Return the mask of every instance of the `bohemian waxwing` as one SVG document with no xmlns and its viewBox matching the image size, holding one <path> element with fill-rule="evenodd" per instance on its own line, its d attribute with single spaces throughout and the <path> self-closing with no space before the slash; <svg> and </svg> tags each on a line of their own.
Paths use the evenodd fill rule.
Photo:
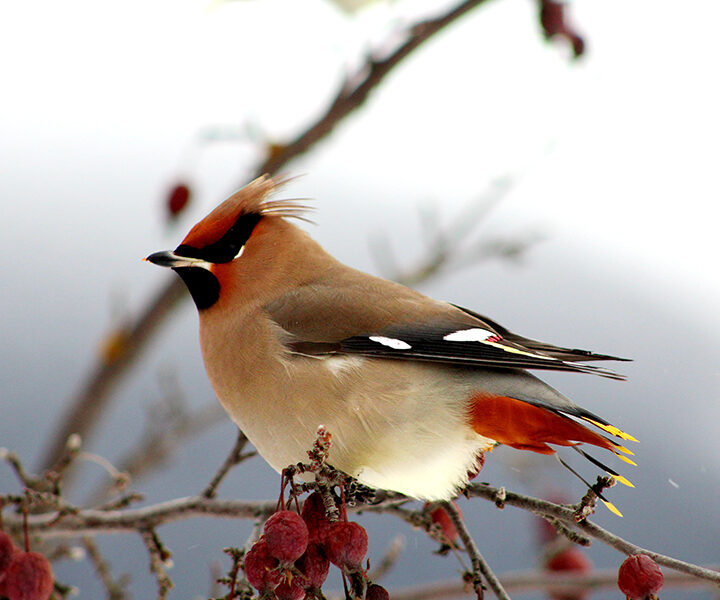
<svg viewBox="0 0 720 600">
<path fill-rule="evenodd" d="M 416 498 L 434 500 L 451 498 L 468 482 L 481 454 L 500 444 L 544 454 L 555 453 L 549 444 L 575 447 L 584 442 L 608 450 L 633 465 L 622 453 L 633 454 L 606 436 L 583 426 L 584 422 L 620 439 L 635 440 L 608 422 L 577 405 L 523 369 L 542 369 L 580 372 L 622 378 L 609 371 L 577 362 L 616 358 L 560 347 L 521 337 L 475 312 L 427 297 L 400 284 L 363 273 L 340 263 L 287 218 L 302 218 L 305 207 L 293 200 L 267 200 L 282 182 L 264 175 L 241 189 L 194 226 L 174 252 L 157 252 L 146 258 L 152 263 L 171 268 L 183 279 L 199 311 L 200 339 L 207 374 L 224 409 L 276 471 L 306 459 L 321 424 L 332 436 L 329 464 L 371 487 L 396 491 Z M 630 482 L 582 451 L 585 456 L 624 483 Z"/>
</svg>

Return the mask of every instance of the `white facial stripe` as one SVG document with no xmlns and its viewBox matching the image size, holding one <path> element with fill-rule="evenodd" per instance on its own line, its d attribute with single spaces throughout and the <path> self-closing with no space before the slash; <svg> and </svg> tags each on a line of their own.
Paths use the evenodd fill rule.
<svg viewBox="0 0 720 600">
<path fill-rule="evenodd" d="M 497 341 L 501 338 L 494 333 L 484 329 L 478 328 L 469 329 L 456 331 L 447 335 L 442 338 L 446 341 L 465 342 L 484 342 L 491 338 L 495 338 L 490 341 Z"/>
<path fill-rule="evenodd" d="M 236 255 L 234 256 L 233 260 L 237 259 L 238 258 L 242 255 L 244 251 L 245 245 L 242 245 Z"/>
<path fill-rule="evenodd" d="M 400 350 L 404 350 L 411 349 L 411 345 L 401 340 L 382 336 L 370 336 L 369 338 L 370 340 L 381 344 L 390 348 Z"/>
</svg>

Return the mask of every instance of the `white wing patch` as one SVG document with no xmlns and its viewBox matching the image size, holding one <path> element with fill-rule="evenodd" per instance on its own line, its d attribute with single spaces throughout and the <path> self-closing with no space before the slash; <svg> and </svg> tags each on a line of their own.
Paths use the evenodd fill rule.
<svg viewBox="0 0 720 600">
<path fill-rule="evenodd" d="M 523 350 L 510 346 L 504 345 L 500 336 L 493 332 L 480 328 L 470 328 L 472 329 L 459 330 L 444 336 L 443 341 L 460 342 L 480 342 L 503 350 L 507 352 L 524 355 L 536 358 L 551 360 L 556 360 L 552 357 Z"/>
<path fill-rule="evenodd" d="M 411 345 L 403 341 L 398 339 L 381 336 L 369 336 L 368 340 L 369 339 L 372 341 L 397 350 L 404 350 L 411 349 Z"/>
<path fill-rule="evenodd" d="M 495 342 L 500 341 L 501 338 L 496 334 L 490 331 L 480 328 L 470 328 L 472 329 L 459 330 L 444 336 L 443 338 L 445 341 L 466 342 L 487 342 L 485 341 Z"/>
</svg>

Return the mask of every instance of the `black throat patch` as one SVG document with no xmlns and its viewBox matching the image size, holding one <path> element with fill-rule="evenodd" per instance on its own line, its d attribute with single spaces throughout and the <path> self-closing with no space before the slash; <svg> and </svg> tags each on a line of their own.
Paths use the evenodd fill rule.
<svg viewBox="0 0 720 600">
<path fill-rule="evenodd" d="M 203 310 L 211 307 L 218 301 L 220 292 L 220 283 L 213 273 L 204 268 L 198 267 L 178 267 L 173 269 L 182 279 L 187 287 L 198 310 Z"/>
</svg>

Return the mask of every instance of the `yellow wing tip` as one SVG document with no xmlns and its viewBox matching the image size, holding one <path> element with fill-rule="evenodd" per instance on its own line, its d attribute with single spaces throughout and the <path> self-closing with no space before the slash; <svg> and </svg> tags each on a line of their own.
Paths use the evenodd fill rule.
<svg viewBox="0 0 720 600">
<path fill-rule="evenodd" d="M 607 501 L 603 500 L 602 501 L 605 505 L 611 512 L 619 517 L 623 517 L 622 513 L 611 503 Z"/>
<path fill-rule="evenodd" d="M 605 431 L 610 434 L 620 438 L 627 441 L 639 442 L 640 441 L 631 435 L 626 433 L 618 428 L 612 425 L 607 425 L 594 420 L 589 418 L 584 419 L 597 427 Z"/>
</svg>

